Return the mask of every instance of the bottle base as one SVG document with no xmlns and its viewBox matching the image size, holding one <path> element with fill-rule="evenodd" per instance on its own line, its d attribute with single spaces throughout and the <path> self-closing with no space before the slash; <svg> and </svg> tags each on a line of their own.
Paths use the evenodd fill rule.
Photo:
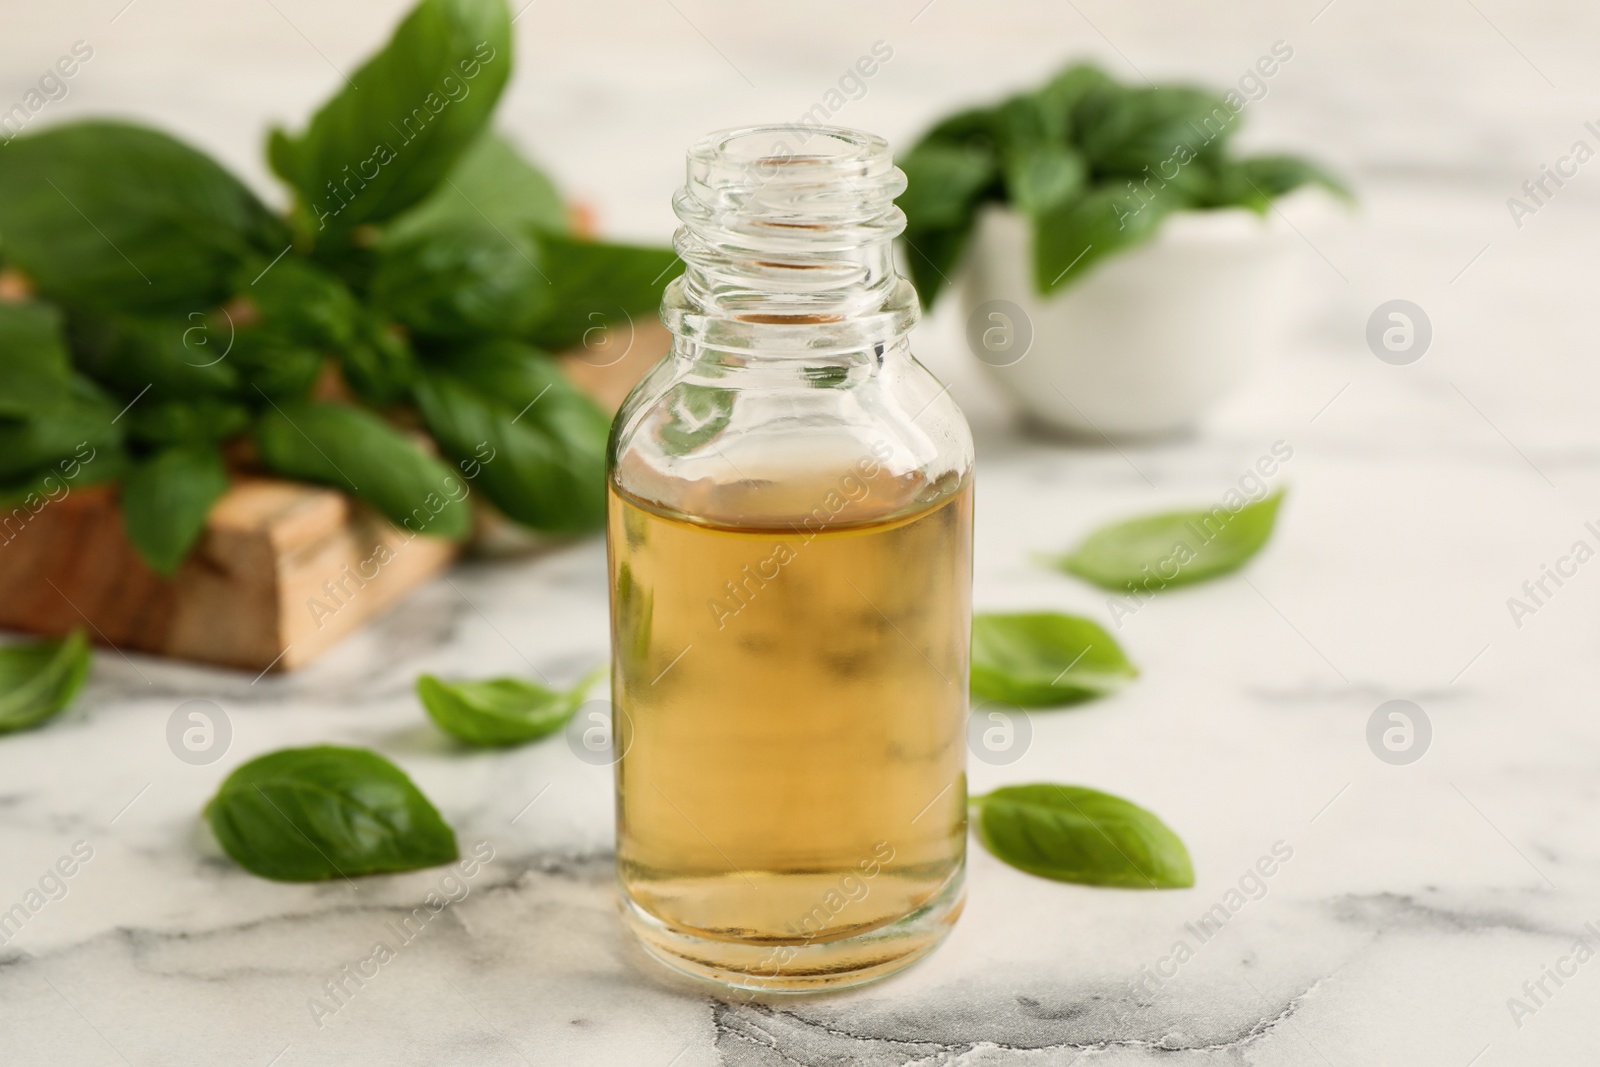
<svg viewBox="0 0 1600 1067">
<path fill-rule="evenodd" d="M 902 919 L 870 931 L 833 941 L 796 944 L 720 940 L 687 933 L 669 926 L 620 893 L 620 908 L 626 924 L 650 956 L 682 975 L 738 989 L 769 993 L 806 993 L 847 988 L 890 976 L 927 955 L 943 941 L 964 909 L 964 878 L 958 874 L 930 901 Z"/>
</svg>

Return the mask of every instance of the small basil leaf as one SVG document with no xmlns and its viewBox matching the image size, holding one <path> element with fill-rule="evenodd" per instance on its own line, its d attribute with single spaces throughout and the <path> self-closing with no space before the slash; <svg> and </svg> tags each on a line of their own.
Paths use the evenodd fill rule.
<svg viewBox="0 0 1600 1067">
<path fill-rule="evenodd" d="M 203 812 L 222 849 L 249 872 L 272 880 L 305 882 L 431 867 L 453 861 L 459 856 L 454 832 L 404 772 L 379 755 L 365 750 L 331 746 L 281 750 L 256 758 L 231 772 Z"/>
<path fill-rule="evenodd" d="M 424 232 L 437 233 L 462 224 L 486 223 L 510 235 L 534 229 L 549 233 L 565 233 L 568 228 L 566 208 L 551 178 L 525 159 L 509 141 L 491 132 L 482 135 L 451 170 L 446 179 L 427 199 L 391 222 L 385 229 L 385 238 L 410 238 Z"/>
<path fill-rule="evenodd" d="M 908 229 L 921 230 L 958 227 L 968 224 L 980 195 L 998 175 L 999 168 L 993 152 L 979 145 L 953 145 L 939 141 L 925 141 L 895 161 L 907 178 L 907 187 L 896 202 L 906 216 Z"/>
<path fill-rule="evenodd" d="M 1186 153 L 1220 152 L 1228 137 L 1238 128 L 1237 115 L 1218 95 L 1188 86 L 1155 86 L 1090 93 L 1074 110 L 1079 145 L 1095 169 L 1137 176 L 1145 166 L 1173 156 L 1180 148 Z"/>
<path fill-rule="evenodd" d="M 41 292 L 68 305 L 108 312 L 181 312 L 220 303 L 227 296 L 226 283 L 239 263 L 258 253 L 275 254 L 289 243 L 288 231 L 242 183 L 206 155 L 161 132 L 119 122 L 93 121 L 65 124 L 8 142 L 0 170 L 0 225 L 8 259 L 31 277 Z"/>
<path fill-rule="evenodd" d="M 171 447 L 133 465 L 124 478 L 121 493 L 121 506 L 128 538 L 146 562 L 159 574 L 173 574 L 201 533 L 211 506 L 228 488 L 227 474 L 221 458 L 213 445 L 191 445 Z"/>
<path fill-rule="evenodd" d="M 1122 91 L 1115 81 L 1098 68 L 1088 63 L 1076 63 L 1063 70 L 1032 95 L 1056 138 L 1073 139 L 1077 136 L 1080 110 L 1091 111 L 1094 105 L 1089 103 L 1092 97 L 1109 95 Z"/>
<path fill-rule="evenodd" d="M 1052 561 L 1055 567 L 1111 591 L 1139 590 L 1150 592 L 1202 581 L 1237 570 L 1265 544 L 1272 532 L 1283 493 L 1282 489 L 1258 501 L 1246 502 L 1241 496 L 1236 510 L 1225 502 L 1209 510 L 1183 511 L 1138 518 L 1100 528 L 1069 553 Z"/>
<path fill-rule="evenodd" d="M 485 746 L 519 745 L 560 731 L 583 701 L 588 690 L 604 672 L 603 668 L 585 677 L 568 690 L 558 691 L 514 678 L 498 678 L 480 682 L 444 682 L 429 674 L 418 677 L 417 693 L 427 713 L 442 730 L 469 744 Z"/>
<path fill-rule="evenodd" d="M 1007 194 L 1012 204 L 1019 210 L 1030 215 L 1037 215 L 1054 210 L 1079 194 L 1087 178 L 1087 168 L 1081 156 L 1070 148 L 1052 144 L 1040 144 L 1012 154 L 1006 160 L 1005 175 Z"/>
<path fill-rule="evenodd" d="M 684 269 L 673 249 L 590 241 L 551 234 L 539 234 L 540 256 L 536 259 L 548 282 L 547 313 L 521 338 L 553 352 L 582 344 L 591 331 L 619 322 L 631 323 L 636 316 L 655 317 L 666 285 Z"/>
<path fill-rule="evenodd" d="M 1132 247 L 1154 236 L 1164 216 L 1182 206 L 1176 196 L 1157 190 L 1147 200 L 1114 185 L 1101 185 L 1034 218 L 1034 278 L 1039 293 L 1048 293 L 1069 283 L 1106 256 Z"/>
<path fill-rule="evenodd" d="M 262 415 L 255 428 L 255 438 L 264 464 L 287 477 L 335 486 L 371 503 L 380 513 L 412 533 L 458 539 L 470 532 L 471 516 L 460 479 L 449 467 L 425 453 L 415 441 L 370 412 L 342 404 L 294 402 L 276 406 Z"/>
<path fill-rule="evenodd" d="M 63 640 L 0 646 L 0 734 L 32 727 L 54 716 L 70 703 L 88 676 L 92 655 L 83 631 L 74 631 Z"/>
<path fill-rule="evenodd" d="M 473 476 L 473 482 L 506 516 L 532 528 L 555 533 L 583 533 L 603 524 L 605 501 L 604 463 L 609 420 L 593 401 L 570 385 L 548 358 L 512 341 L 483 344 L 457 353 L 424 376 L 412 392 L 428 428 L 443 451 Z"/>
<path fill-rule="evenodd" d="M 320 242 L 340 245 L 357 225 L 385 221 L 415 204 L 431 193 L 483 130 L 507 80 L 511 64 L 510 19 L 505 0 L 422 0 L 403 20 L 386 46 L 351 76 L 349 83 L 318 111 L 303 134 L 292 137 L 276 131 L 269 142 L 269 160 L 277 174 L 298 190 L 306 224 Z"/>
<path fill-rule="evenodd" d="M 1028 873 L 1058 881 L 1133 889 L 1190 887 L 1195 883 L 1191 859 L 1181 840 L 1154 814 L 1126 800 L 1086 787 L 1042 783 L 1010 786 L 973 798 L 975 832 L 986 848 L 1004 862 Z"/>
<path fill-rule="evenodd" d="M 0 302 L 0 416 L 39 415 L 66 403 L 68 399 L 71 371 L 59 311 L 42 303 L 13 304 Z"/>
<path fill-rule="evenodd" d="M 1058 706 L 1082 702 L 1113 692 L 1138 674 L 1110 634 L 1088 619 L 1054 613 L 1021 614 L 980 614 L 973 618 L 970 687 L 975 698 L 998 700 L 1025 707 Z"/>
<path fill-rule="evenodd" d="M 1284 155 L 1265 155 L 1242 159 L 1223 169 L 1219 182 L 1218 200 L 1220 204 L 1243 206 L 1264 214 L 1272 201 L 1306 184 L 1319 185 L 1343 200 L 1349 201 L 1354 198 L 1348 187 L 1324 168 L 1303 158 Z"/>
<path fill-rule="evenodd" d="M 321 351 L 296 337 L 298 330 L 293 326 L 263 324 L 239 329 L 227 358 L 243 380 L 240 392 L 245 397 L 259 403 L 263 395 L 274 400 L 302 398 L 310 391 L 319 376 L 324 360 Z"/>
</svg>

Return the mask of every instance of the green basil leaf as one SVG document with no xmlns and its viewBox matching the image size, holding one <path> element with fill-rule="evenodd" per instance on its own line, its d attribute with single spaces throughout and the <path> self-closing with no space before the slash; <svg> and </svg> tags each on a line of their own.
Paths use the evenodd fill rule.
<svg viewBox="0 0 1600 1067">
<path fill-rule="evenodd" d="M 203 812 L 222 849 L 246 870 L 261 877 L 281 881 L 306 882 L 434 867 L 458 858 L 456 837 L 437 810 L 398 767 L 373 752 L 345 747 L 321 746 L 277 751 L 249 761 L 229 774 Z"/>
<path fill-rule="evenodd" d="M 1080 194 L 1087 177 L 1087 167 L 1082 157 L 1072 148 L 1046 143 L 1009 155 L 1005 164 L 1005 180 L 1008 199 L 1017 209 L 1027 214 L 1036 216 L 1054 210 Z"/>
<path fill-rule="evenodd" d="M 906 215 L 908 230 L 955 228 L 969 225 L 981 193 L 997 178 L 1000 169 L 992 151 L 978 145 L 958 145 L 926 140 L 895 161 L 906 176 L 907 188 L 895 202 Z"/>
<path fill-rule="evenodd" d="M 35 726 L 54 716 L 68 705 L 84 683 L 91 665 L 92 655 L 83 630 L 75 630 L 63 640 L 4 645 L 0 650 L 0 734 Z"/>
<path fill-rule="evenodd" d="M 1054 209 L 1034 217 L 1034 281 L 1040 293 L 1047 293 L 1067 285 L 1105 256 L 1128 249 L 1152 237 L 1166 215 L 1182 206 L 1176 197 L 1156 190 L 1147 201 L 1115 186 L 1097 186 L 1081 197 L 1071 199 Z"/>
<path fill-rule="evenodd" d="M 373 305 L 420 334 L 446 338 L 528 334 L 548 309 L 553 292 L 538 264 L 539 249 L 532 237 L 518 230 L 505 231 L 474 217 L 448 229 L 425 229 L 397 238 L 386 235 L 378 248 L 378 256 L 370 287 Z"/>
<path fill-rule="evenodd" d="M 1020 614 L 978 614 L 972 620 L 971 692 L 975 698 L 998 700 L 1024 707 L 1060 706 L 1090 700 L 1118 689 L 1138 674 L 1110 634 L 1088 619 L 1055 613 L 1028 613 Z"/>
<path fill-rule="evenodd" d="M 1123 888 L 1187 888 L 1194 884 L 1193 867 L 1187 850 L 1177 835 L 1152 813 L 1122 798 L 1084 787 L 1043 783 L 1004 787 L 973 799 L 975 829 L 982 844 L 1001 861 L 1031 874 L 1059 881 Z"/>
<path fill-rule="evenodd" d="M 1347 186 L 1325 169 L 1303 158 L 1284 155 L 1263 155 L 1239 160 L 1223 167 L 1218 181 L 1217 206 L 1244 206 L 1265 215 L 1272 201 L 1302 186 L 1310 184 L 1319 185 L 1340 198 L 1351 202 L 1353 195 Z"/>
<path fill-rule="evenodd" d="M 505 0 L 422 0 L 403 20 L 386 46 L 351 76 L 350 83 L 318 111 L 303 134 L 292 138 L 276 130 L 269 141 L 268 158 L 275 172 L 298 190 L 305 221 L 320 243 L 340 244 L 357 225 L 385 221 L 426 198 L 484 130 L 512 67 L 510 21 Z"/>
<path fill-rule="evenodd" d="M 196 398 L 192 400 L 137 403 L 125 415 L 129 438 L 143 443 L 157 446 L 201 444 L 219 442 L 243 432 L 249 425 L 251 415 L 248 408 L 238 403 L 210 398 Z"/>
<path fill-rule="evenodd" d="M 508 236 L 532 229 L 556 234 L 568 232 L 567 209 L 551 178 L 525 159 L 509 141 L 491 131 L 480 136 L 449 173 L 446 180 L 428 198 L 386 226 L 385 239 L 410 238 L 425 232 L 435 233 L 464 224 L 488 223 Z"/>
<path fill-rule="evenodd" d="M 554 352 L 583 343 L 591 331 L 641 316 L 653 317 L 658 313 L 664 288 L 684 268 L 672 249 L 591 241 L 551 234 L 539 234 L 540 255 L 537 260 L 548 282 L 548 311 L 522 339 Z"/>
<path fill-rule="evenodd" d="M 95 461 L 109 467 L 121 453 L 121 429 L 115 422 L 119 408 L 94 384 L 80 375 L 75 375 L 70 385 L 68 405 L 37 416 L 17 419 L 0 419 L 0 483 L 13 483 L 45 474 L 45 468 L 67 470 L 70 463 Z"/>
<path fill-rule="evenodd" d="M 429 674 L 418 677 L 417 693 L 428 714 L 442 730 L 469 744 L 485 746 L 514 746 L 544 737 L 562 729 L 583 701 L 590 687 L 606 672 L 603 667 L 563 692 L 513 678 L 498 678 L 480 682 L 444 682 Z"/>
<path fill-rule="evenodd" d="M 234 361 L 228 359 L 234 329 L 224 316 L 194 313 L 187 317 L 147 318 L 81 319 L 74 322 L 74 350 L 80 366 L 95 379 L 115 389 L 129 400 L 150 389 L 142 401 L 209 396 L 228 396 L 238 393 L 242 384 Z"/>
<path fill-rule="evenodd" d="M 42 293 L 69 305 L 106 312 L 183 312 L 220 303 L 227 295 L 227 281 L 239 263 L 259 252 L 275 254 L 290 242 L 286 228 L 243 184 L 204 154 L 161 132 L 118 122 L 94 121 L 65 124 L 9 142 L 0 158 L 0 226 L 8 259 L 30 276 Z"/>
<path fill-rule="evenodd" d="M 272 407 L 257 423 L 254 435 L 264 464 L 284 476 L 337 487 L 369 502 L 391 521 L 413 533 L 461 539 L 470 532 L 471 516 L 461 481 L 449 467 L 425 453 L 417 443 L 370 412 L 342 404 L 295 402 Z"/>
<path fill-rule="evenodd" d="M 1074 110 L 1079 146 L 1096 171 L 1137 176 L 1145 167 L 1178 155 L 1220 152 L 1238 125 L 1237 115 L 1220 97 L 1208 91 L 1185 86 L 1158 86 L 1089 93 Z"/>
<path fill-rule="evenodd" d="M 1110 591 L 1153 591 L 1195 583 L 1237 570 L 1265 544 L 1272 532 L 1283 493 L 1282 489 L 1251 503 L 1235 493 L 1240 505 L 1220 504 L 1209 510 L 1182 511 L 1137 518 L 1097 529 L 1070 553 L 1051 561 L 1056 567 Z"/>
<path fill-rule="evenodd" d="M 1099 68 L 1087 63 L 1076 63 L 1063 70 L 1033 94 L 1035 102 L 1045 116 L 1047 124 L 1057 137 L 1063 140 L 1076 140 L 1081 115 L 1086 116 L 1092 113 L 1098 102 L 1092 98 L 1105 97 L 1122 92 L 1122 88 Z"/>
<path fill-rule="evenodd" d="M 13 304 L 0 302 L 0 416 L 24 416 L 41 414 L 68 402 L 71 372 L 59 311 L 42 303 Z"/>
<path fill-rule="evenodd" d="M 121 505 L 128 539 L 152 569 L 165 576 L 173 573 L 198 539 L 211 506 L 228 488 L 227 475 L 220 454 L 210 444 L 170 447 L 134 464 L 123 479 Z"/>
<path fill-rule="evenodd" d="M 610 421 L 594 402 L 570 385 L 548 358 L 515 342 L 491 342 L 457 353 L 421 379 L 413 393 L 428 429 L 442 449 L 505 515 L 531 528 L 556 533 L 583 533 L 603 525 L 605 504 L 605 447 Z"/>
</svg>

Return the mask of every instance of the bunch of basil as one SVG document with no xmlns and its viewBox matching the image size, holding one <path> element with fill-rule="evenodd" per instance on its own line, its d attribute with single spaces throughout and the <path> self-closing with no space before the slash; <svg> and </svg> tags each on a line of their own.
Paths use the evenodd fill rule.
<svg viewBox="0 0 1600 1067">
<path fill-rule="evenodd" d="M 145 559 L 162 573 L 176 568 L 199 534 L 210 506 L 228 487 L 224 458 L 352 492 L 413 532 L 455 538 L 469 532 L 470 512 L 457 463 L 502 513 L 532 528 L 565 534 L 601 524 L 606 416 L 559 374 L 547 352 L 575 345 L 595 326 L 653 311 L 676 262 L 672 251 L 586 241 L 571 234 L 552 182 L 487 127 L 511 68 L 510 21 L 505 0 L 424 0 L 297 136 L 274 130 L 267 148 L 271 167 L 293 193 L 293 208 L 281 218 L 210 157 L 160 131 L 114 121 L 79 122 L 15 140 L 0 150 L 0 258 L 11 286 L 38 298 L 0 304 L 0 488 L 17 497 L 62 469 L 81 481 L 118 478 L 129 537 Z M 400 427 L 419 422 L 437 446 L 437 456 Z"/>
<path fill-rule="evenodd" d="M 1065 286 L 1100 259 L 1149 239 L 1173 211 L 1241 207 L 1265 214 L 1274 199 L 1309 182 L 1348 198 L 1345 187 L 1319 166 L 1294 156 L 1270 155 L 1236 158 L 1228 144 L 1238 125 L 1239 110 L 1228 97 L 1188 86 L 1126 87 L 1092 65 L 1076 63 L 1033 92 L 1017 95 L 995 106 L 961 111 L 936 124 L 899 162 L 909 186 L 898 202 L 908 218 L 904 236 L 912 280 L 924 305 L 930 306 L 957 266 L 980 209 L 987 203 L 1009 204 L 1032 223 L 1034 282 L 1042 295 Z"/>
</svg>

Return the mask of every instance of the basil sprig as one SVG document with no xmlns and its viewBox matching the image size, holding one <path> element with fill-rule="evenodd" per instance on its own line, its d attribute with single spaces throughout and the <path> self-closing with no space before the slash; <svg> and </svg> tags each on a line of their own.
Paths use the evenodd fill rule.
<svg viewBox="0 0 1600 1067">
<path fill-rule="evenodd" d="M 653 313 L 679 266 L 672 251 L 599 242 L 569 233 L 565 206 L 550 179 L 491 129 L 492 114 L 512 68 L 510 16 L 506 0 L 420 0 L 388 40 L 295 135 L 275 131 L 267 148 L 272 169 L 289 187 L 295 203 L 282 218 L 210 156 L 159 131 L 121 122 L 69 122 L 17 137 L 0 154 L 0 218 L 5 272 L 41 299 L 0 309 L 0 498 L 27 494 L 43 477 L 94 456 L 88 477 L 119 478 L 131 542 L 152 568 L 170 573 L 198 540 L 207 507 L 237 466 L 338 486 L 399 523 L 428 507 L 427 533 L 458 539 L 470 531 L 470 510 L 459 498 L 474 488 L 514 520 L 546 533 L 585 533 L 602 525 L 607 417 L 561 378 L 548 352 L 596 340 L 602 327 L 630 330 L 633 318 Z M 431 504 L 451 470 L 387 424 L 414 425 L 420 407 L 442 453 L 480 480 L 457 478 L 440 511 Z M 514 372 L 480 373 L 478 352 L 513 352 Z"/>
<path fill-rule="evenodd" d="M 908 220 L 904 236 L 912 280 L 924 304 L 931 307 L 958 265 L 981 207 L 990 203 L 1009 204 L 1028 218 L 1033 232 L 1033 279 L 1040 294 L 1056 291 L 1086 273 L 1097 261 L 1149 239 L 1167 216 L 1176 211 L 1242 207 L 1264 214 L 1274 198 L 1307 184 L 1318 184 L 1346 198 L 1350 194 L 1339 180 L 1314 163 L 1292 156 L 1235 157 L 1228 144 L 1238 125 L 1238 112 L 1224 96 L 1186 85 L 1127 86 L 1089 64 L 1074 64 L 1037 89 L 992 106 L 962 111 L 938 123 L 897 160 L 909 183 L 899 202 Z"/>
<path fill-rule="evenodd" d="M 332 746 L 280 750 L 251 760 L 233 771 L 205 807 L 204 815 L 223 850 L 250 873 L 278 881 L 306 882 L 431 867 L 452 861 L 459 855 L 455 835 L 434 807 L 403 772 L 383 757 L 366 750 Z"/>
<path fill-rule="evenodd" d="M 36 726 L 62 711 L 76 695 L 87 676 L 93 658 L 85 635 L 80 629 L 61 640 L 14 644 L 0 646 L 0 734 Z"/>
<path fill-rule="evenodd" d="M 563 728 L 585 698 L 589 689 L 606 671 L 602 667 L 562 692 L 516 678 L 505 677 L 479 681 L 445 682 L 431 675 L 421 675 L 417 682 L 417 693 L 428 715 L 442 730 L 469 744 L 483 746 L 511 746 L 543 738 Z"/>
<path fill-rule="evenodd" d="M 1132 519 L 1097 529 L 1072 551 L 1045 561 L 1107 590 L 1149 592 L 1200 582 L 1237 570 L 1259 551 L 1271 535 L 1283 493 L 1281 489 L 1257 501 L 1244 503 L 1235 511 L 1223 503 L 1211 509 L 1165 513 Z"/>
<path fill-rule="evenodd" d="M 1090 700 L 1117 690 L 1138 674 L 1112 636 L 1089 619 L 1056 613 L 978 614 L 972 620 L 971 692 L 975 698 L 998 700 L 1025 707 L 1061 706 Z"/>
<path fill-rule="evenodd" d="M 1188 851 L 1176 834 L 1151 812 L 1124 799 L 1086 787 L 1045 783 L 1006 786 L 970 799 L 975 833 L 987 849 L 1002 861 L 1025 872 L 1053 880 L 1099 886 L 1136 889 L 1185 888 L 1194 885 L 1194 873 Z"/>
</svg>

